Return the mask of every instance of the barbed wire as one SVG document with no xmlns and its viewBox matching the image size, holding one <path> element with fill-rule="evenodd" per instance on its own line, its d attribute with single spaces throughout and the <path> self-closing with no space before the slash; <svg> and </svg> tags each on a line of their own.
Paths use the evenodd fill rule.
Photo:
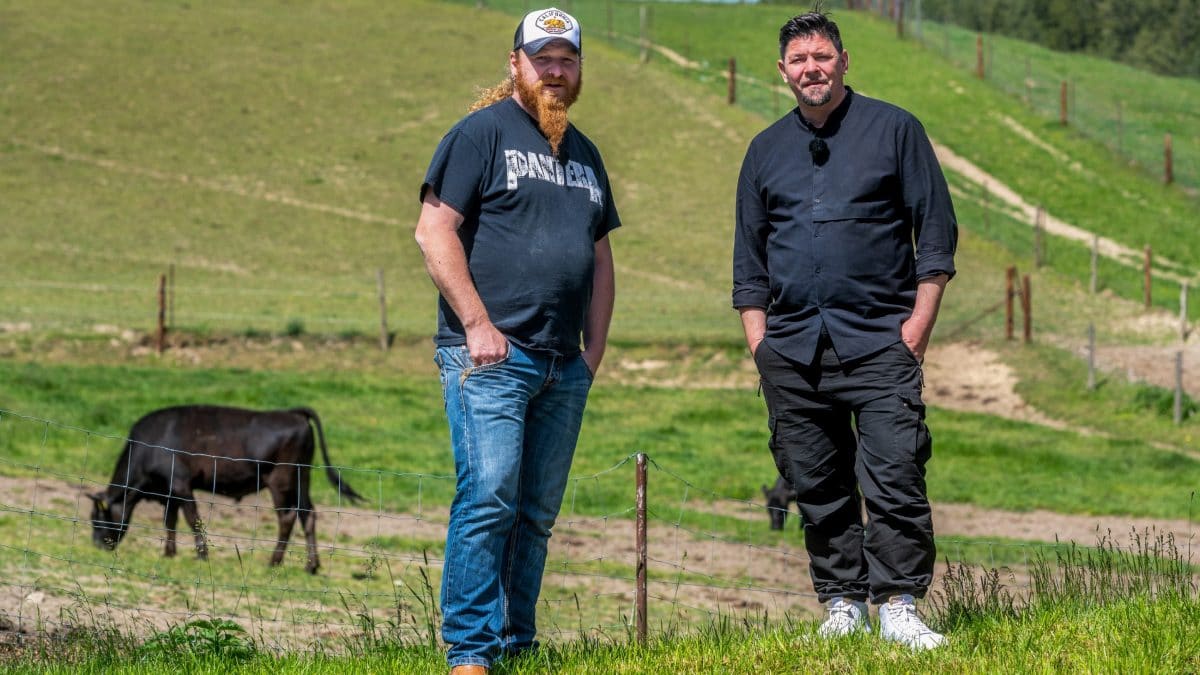
<svg viewBox="0 0 1200 675">
<path fill-rule="evenodd" d="M 378 299 L 378 292 L 374 289 L 375 279 L 371 279 L 371 290 L 329 289 L 328 279 L 322 278 L 315 283 L 324 289 L 302 290 L 240 286 L 236 287 L 212 287 L 188 283 L 184 288 L 188 294 L 201 295 L 234 295 L 288 297 L 307 299 L 315 297 L 334 299 L 356 299 L 360 298 L 374 301 Z M 148 297 L 153 289 L 151 284 L 141 285 L 23 279 L 25 280 L 0 281 L 0 288 L 7 288 L 27 290 L 36 289 L 78 291 L 92 293 L 130 293 Z"/>
</svg>

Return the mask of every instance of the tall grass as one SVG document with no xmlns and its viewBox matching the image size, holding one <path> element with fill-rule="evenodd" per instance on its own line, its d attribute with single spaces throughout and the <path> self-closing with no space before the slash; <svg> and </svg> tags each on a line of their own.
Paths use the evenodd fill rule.
<svg viewBox="0 0 1200 675">
<path fill-rule="evenodd" d="M 1037 582 L 1027 594 L 1018 594 L 1005 587 L 1003 570 L 953 566 L 927 602 L 926 612 L 930 625 L 949 634 L 949 646 L 918 654 L 868 635 L 828 641 L 815 637 L 815 620 L 774 622 L 722 617 L 687 635 L 660 634 L 643 646 L 625 635 L 584 638 L 570 643 L 548 645 L 536 653 L 497 665 L 498 673 L 652 673 L 684 669 L 694 672 L 750 673 L 790 669 L 807 671 L 833 668 L 868 671 L 898 668 L 926 672 L 1018 672 L 1049 670 L 1142 672 L 1148 664 L 1157 672 L 1186 672 L 1200 666 L 1200 608 L 1189 561 L 1170 539 L 1144 531 L 1127 551 L 1106 540 L 1086 554 L 1071 549 L 1053 559 L 1039 559 L 1032 573 Z M 226 621 L 204 620 L 173 627 L 139 643 L 105 628 L 84 626 L 69 634 L 10 646 L 0 662 L 14 673 L 158 673 L 183 667 L 189 672 L 368 672 L 425 673 L 444 669 L 431 635 L 396 641 L 366 631 L 347 656 L 322 650 L 279 657 L 257 645 L 241 627 Z"/>
</svg>

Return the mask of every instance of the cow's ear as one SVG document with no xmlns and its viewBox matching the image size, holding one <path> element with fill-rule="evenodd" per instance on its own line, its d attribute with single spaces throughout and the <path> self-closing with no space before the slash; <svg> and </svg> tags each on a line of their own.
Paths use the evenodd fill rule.
<svg viewBox="0 0 1200 675">
<path fill-rule="evenodd" d="M 98 506 L 99 509 L 103 511 L 108 509 L 105 493 L 101 492 L 102 493 L 90 494 L 86 495 Z"/>
</svg>

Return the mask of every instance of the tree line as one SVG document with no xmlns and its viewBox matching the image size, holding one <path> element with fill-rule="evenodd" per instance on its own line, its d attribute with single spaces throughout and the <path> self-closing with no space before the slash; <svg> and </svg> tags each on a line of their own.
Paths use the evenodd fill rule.
<svg viewBox="0 0 1200 675">
<path fill-rule="evenodd" d="M 923 18 L 956 25 L 973 30 L 1000 34 L 1035 43 L 1057 51 L 1083 52 L 1166 75 L 1200 78 L 1200 0 L 920 0 Z"/>
</svg>

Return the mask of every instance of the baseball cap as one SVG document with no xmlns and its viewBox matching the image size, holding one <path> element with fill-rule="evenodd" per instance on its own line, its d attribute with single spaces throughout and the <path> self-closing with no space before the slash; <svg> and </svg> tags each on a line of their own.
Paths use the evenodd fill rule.
<svg viewBox="0 0 1200 675">
<path fill-rule="evenodd" d="M 552 41 L 558 39 L 567 41 L 576 51 L 581 53 L 581 38 L 580 25 L 576 19 L 564 11 L 553 7 L 529 12 L 518 25 L 514 37 L 514 49 L 523 48 L 527 55 L 532 56 Z"/>
</svg>

